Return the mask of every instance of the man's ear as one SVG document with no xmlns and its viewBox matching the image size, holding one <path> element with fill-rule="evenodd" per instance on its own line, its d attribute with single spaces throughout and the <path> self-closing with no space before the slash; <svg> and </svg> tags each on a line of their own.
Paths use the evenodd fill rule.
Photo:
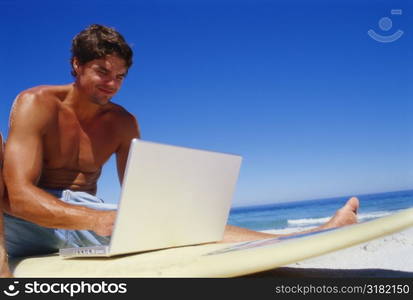
<svg viewBox="0 0 413 300">
<path fill-rule="evenodd" d="M 79 62 L 77 58 L 78 57 L 74 57 L 72 63 L 73 68 L 75 72 L 77 72 L 79 68 Z"/>
</svg>

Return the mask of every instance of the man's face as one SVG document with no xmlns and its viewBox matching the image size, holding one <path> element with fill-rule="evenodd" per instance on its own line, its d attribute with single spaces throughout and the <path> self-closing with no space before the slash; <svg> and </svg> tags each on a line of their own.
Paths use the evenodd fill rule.
<svg viewBox="0 0 413 300">
<path fill-rule="evenodd" d="M 96 104 L 101 105 L 107 104 L 120 88 L 125 76 L 126 76 L 127 70 L 124 60 L 115 55 L 107 55 L 106 57 L 90 61 L 82 65 L 77 64 L 77 59 L 74 60 L 75 68 L 77 76 L 76 79 L 76 83 L 82 92 L 89 96 L 91 101 Z"/>
</svg>

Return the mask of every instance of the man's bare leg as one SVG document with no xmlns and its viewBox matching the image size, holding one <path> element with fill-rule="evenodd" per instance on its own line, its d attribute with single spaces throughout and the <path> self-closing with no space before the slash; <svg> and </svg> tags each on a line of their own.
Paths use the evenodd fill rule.
<svg viewBox="0 0 413 300">
<path fill-rule="evenodd" d="M 6 250 L 5 249 L 3 223 L 3 210 L 2 208 L 3 206 L 4 186 L 2 176 L 2 167 L 1 169 L 3 158 L 3 143 L 1 133 L 0 134 L 0 277 L 11 277 L 12 275 L 9 269 Z"/>
<path fill-rule="evenodd" d="M 352 224 L 357 223 L 357 212 L 359 205 L 359 200 L 355 197 L 351 197 L 342 208 L 338 210 L 335 214 L 329 221 L 322 225 L 316 228 L 305 231 L 295 233 L 285 234 L 272 234 L 259 232 L 243 228 L 230 225 L 227 225 L 222 242 L 224 243 L 233 242 L 249 241 L 254 240 L 270 238 L 278 237 L 283 236 L 291 236 L 304 233 L 313 232 L 336 227 L 339 227 Z"/>
<path fill-rule="evenodd" d="M 0 211 L 0 277 L 12 277 L 12 275 L 9 269 L 7 255 L 4 245 L 4 240 L 3 221 L 3 213 L 4 212 Z M 0 208 L 1 210 L 1 205 Z"/>
</svg>

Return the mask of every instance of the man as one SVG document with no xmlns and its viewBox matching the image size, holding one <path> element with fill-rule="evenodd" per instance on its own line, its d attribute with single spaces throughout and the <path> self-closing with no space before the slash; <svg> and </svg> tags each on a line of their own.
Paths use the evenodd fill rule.
<svg viewBox="0 0 413 300">
<path fill-rule="evenodd" d="M 0 277 L 11 277 L 11 274 L 8 266 L 7 255 L 4 245 L 3 224 L 3 215 L 2 204 L 0 200 Z M 1 169 L 2 171 L 3 157 L 3 141 L 1 133 L 0 134 L 0 199 L 3 199 L 4 189 L 3 181 L 2 176 Z"/>
<path fill-rule="evenodd" d="M 72 73 L 75 78 L 75 83 L 61 86 L 42 86 L 33 88 L 20 93 L 14 103 L 10 119 L 10 130 L 5 153 L 5 180 L 9 196 L 5 199 L 6 223 L 6 241 L 9 254 L 13 256 L 40 254 L 53 252 L 64 246 L 86 246 L 108 243 L 113 227 L 117 211 L 94 196 L 102 165 L 115 153 L 119 180 L 122 183 L 131 138 L 140 138 L 139 126 L 135 118 L 121 106 L 110 102 L 111 98 L 118 92 L 132 62 L 132 51 L 122 36 L 113 29 L 99 25 L 92 25 L 74 37 L 72 48 Z M 352 198 L 331 220 L 318 229 L 339 226 L 356 222 L 357 198 Z M 266 238 L 274 236 L 228 225 L 224 237 L 224 241 L 239 241 Z"/>
</svg>

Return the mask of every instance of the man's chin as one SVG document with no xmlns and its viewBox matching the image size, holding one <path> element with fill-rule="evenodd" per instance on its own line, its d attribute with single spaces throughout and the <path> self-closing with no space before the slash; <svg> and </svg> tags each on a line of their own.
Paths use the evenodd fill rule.
<svg viewBox="0 0 413 300">
<path fill-rule="evenodd" d="M 113 98 L 109 97 L 111 98 L 100 98 L 94 97 L 93 99 L 92 97 L 92 102 L 95 104 L 102 106 L 108 104 L 111 100 Z"/>
</svg>

